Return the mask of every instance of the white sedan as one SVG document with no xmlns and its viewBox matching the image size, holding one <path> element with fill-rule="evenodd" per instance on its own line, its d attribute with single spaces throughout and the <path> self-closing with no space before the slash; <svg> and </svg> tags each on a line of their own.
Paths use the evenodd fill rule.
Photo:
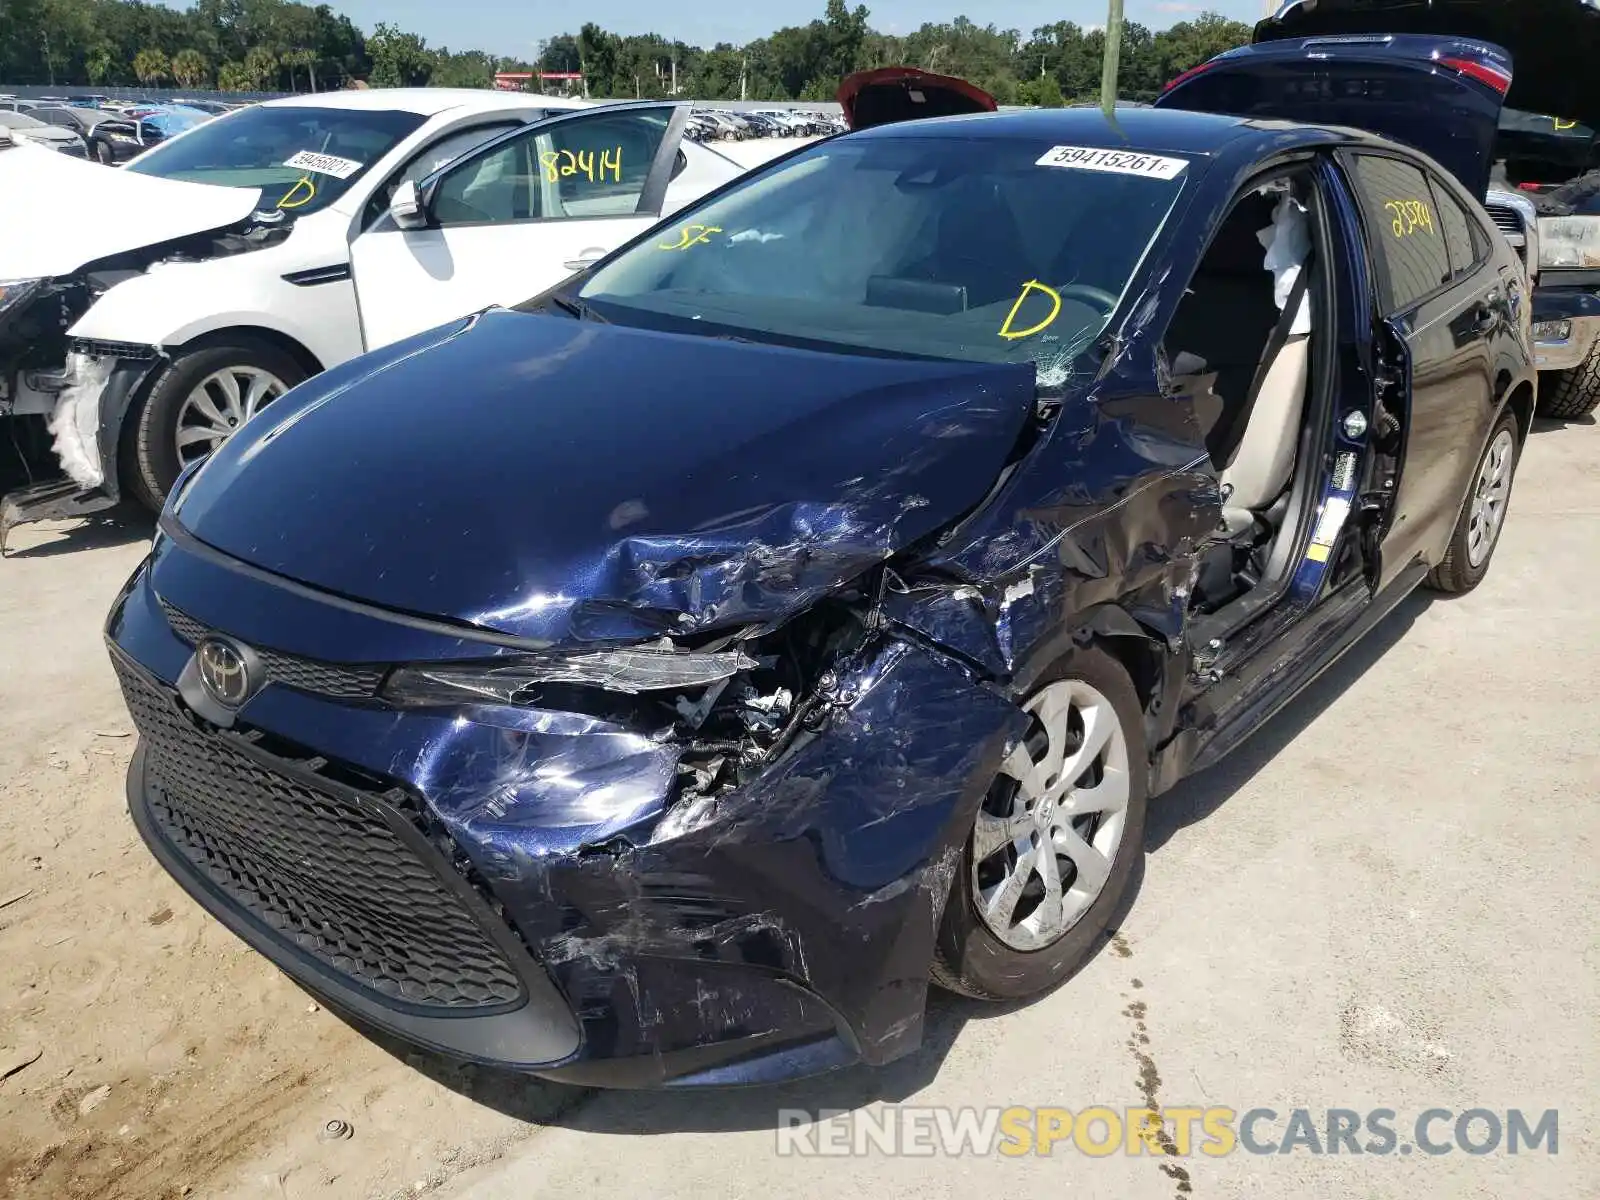
<svg viewBox="0 0 1600 1200">
<path fill-rule="evenodd" d="M 517 303 L 549 287 L 743 170 L 736 162 L 681 137 L 689 107 L 667 103 L 594 104 L 532 95 L 438 89 L 394 89 L 300 96 L 251 106 L 188 131 L 114 170 L 23 147 L 0 152 L 0 416 L 45 415 L 67 479 L 9 497 L 0 513 L 0 541 L 9 524 L 107 507 L 125 493 L 158 506 L 184 467 L 208 454 L 256 411 L 305 377 L 487 305 Z"/>
</svg>

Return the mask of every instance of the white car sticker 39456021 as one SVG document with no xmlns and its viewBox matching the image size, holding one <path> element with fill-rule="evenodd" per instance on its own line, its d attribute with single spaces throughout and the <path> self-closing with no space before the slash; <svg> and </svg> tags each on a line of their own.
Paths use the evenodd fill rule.
<svg viewBox="0 0 1600 1200">
<path fill-rule="evenodd" d="M 1189 161 L 1185 159 L 1109 149 L 1066 146 L 1056 146 L 1036 161 L 1038 166 L 1085 170 L 1143 176 L 1165 180 L 1175 179 L 1186 169 Z"/>
<path fill-rule="evenodd" d="M 336 156 L 309 151 L 301 151 L 284 161 L 284 166 L 334 177 L 342 180 L 347 179 L 366 165 L 363 163 Z"/>
</svg>

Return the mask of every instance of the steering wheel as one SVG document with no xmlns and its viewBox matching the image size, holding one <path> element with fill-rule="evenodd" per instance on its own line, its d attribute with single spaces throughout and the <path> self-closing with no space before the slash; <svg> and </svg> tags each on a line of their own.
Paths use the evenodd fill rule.
<svg viewBox="0 0 1600 1200">
<path fill-rule="evenodd" d="M 1064 298 L 1070 297 L 1083 300 L 1102 310 L 1104 315 L 1108 316 L 1115 311 L 1119 299 L 1106 290 L 1082 284 L 1070 284 L 1057 289 L 1057 294 Z"/>
</svg>

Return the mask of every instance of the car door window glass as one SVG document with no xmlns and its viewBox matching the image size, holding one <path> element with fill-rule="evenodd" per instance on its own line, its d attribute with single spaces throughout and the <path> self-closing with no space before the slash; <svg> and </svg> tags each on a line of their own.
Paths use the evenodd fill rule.
<svg viewBox="0 0 1600 1200">
<path fill-rule="evenodd" d="M 363 226 L 369 226 L 386 211 L 398 186 L 405 181 L 418 183 L 471 150 L 516 127 L 521 121 L 512 121 L 481 125 L 448 133 L 420 151 L 377 190 L 369 202 L 363 220 Z"/>
<path fill-rule="evenodd" d="M 638 212 L 652 164 L 672 117 L 671 110 L 586 115 L 518 136 L 445 175 L 436 189 L 432 213 L 440 225 L 579 217 L 629 216 Z"/>
<path fill-rule="evenodd" d="M 1454 277 L 1459 278 L 1471 272 L 1486 255 L 1487 247 L 1476 223 L 1455 197 L 1447 186 L 1434 178 L 1432 184 L 1440 227 L 1444 235 Z"/>
<path fill-rule="evenodd" d="M 1432 190 L 1422 169 L 1392 157 L 1361 154 L 1354 156 L 1354 177 L 1367 217 L 1370 241 L 1385 311 L 1393 313 L 1410 307 L 1451 280 L 1453 273 L 1443 225 L 1435 207 Z"/>
</svg>

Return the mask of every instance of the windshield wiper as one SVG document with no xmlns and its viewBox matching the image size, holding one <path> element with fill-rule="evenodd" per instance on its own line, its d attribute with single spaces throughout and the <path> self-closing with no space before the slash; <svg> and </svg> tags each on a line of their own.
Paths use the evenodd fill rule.
<svg viewBox="0 0 1600 1200">
<path fill-rule="evenodd" d="M 574 297 L 556 294 L 546 297 L 547 301 L 579 320 L 589 320 L 601 323 L 610 323 L 607 319 L 599 314 L 586 302 Z"/>
</svg>

